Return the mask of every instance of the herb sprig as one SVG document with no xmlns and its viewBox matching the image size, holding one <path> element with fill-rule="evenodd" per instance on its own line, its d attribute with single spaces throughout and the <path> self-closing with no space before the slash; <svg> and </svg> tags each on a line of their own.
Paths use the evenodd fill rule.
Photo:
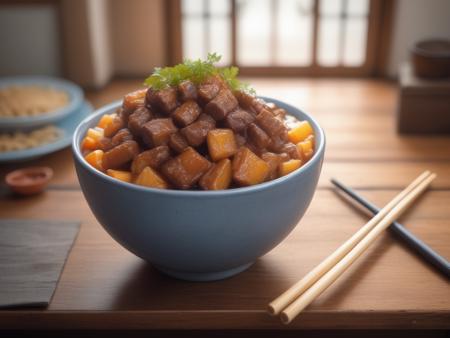
<svg viewBox="0 0 450 338">
<path fill-rule="evenodd" d="M 218 75 L 222 77 L 232 90 L 240 90 L 255 95 L 255 91 L 249 85 L 238 80 L 239 71 L 238 67 L 225 67 L 219 68 L 214 65 L 221 60 L 221 56 L 216 53 L 209 53 L 206 60 L 192 60 L 186 59 L 183 63 L 173 66 L 174 67 L 155 68 L 153 73 L 145 80 L 144 84 L 157 90 L 161 90 L 170 86 L 176 86 L 183 81 L 188 79 L 197 84 L 201 83 L 205 79 L 210 76 Z"/>
</svg>

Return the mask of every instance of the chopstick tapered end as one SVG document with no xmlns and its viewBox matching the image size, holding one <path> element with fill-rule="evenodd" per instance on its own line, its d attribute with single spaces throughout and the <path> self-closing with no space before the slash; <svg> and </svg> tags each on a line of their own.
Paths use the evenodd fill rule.
<svg viewBox="0 0 450 338">
<path fill-rule="evenodd" d="M 288 325 L 292 320 L 293 319 L 289 317 L 285 312 L 281 312 L 280 317 L 282 323 L 286 325 Z"/>
<path fill-rule="evenodd" d="M 330 182 L 335 185 L 339 183 L 336 179 L 332 177 L 331 179 L 330 177 Z"/>
<path fill-rule="evenodd" d="M 276 316 L 278 314 L 275 308 L 272 304 L 269 304 L 267 308 L 267 312 L 272 316 Z"/>
</svg>

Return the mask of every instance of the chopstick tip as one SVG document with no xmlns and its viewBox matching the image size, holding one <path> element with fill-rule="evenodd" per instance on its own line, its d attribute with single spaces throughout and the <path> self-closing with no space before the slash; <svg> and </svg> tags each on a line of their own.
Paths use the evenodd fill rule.
<svg viewBox="0 0 450 338">
<path fill-rule="evenodd" d="M 275 308 L 270 303 L 267 308 L 267 312 L 272 316 L 278 315 L 277 314 L 277 312 Z"/>
<path fill-rule="evenodd" d="M 291 321 L 291 320 L 288 315 L 284 312 L 281 312 L 280 317 L 282 323 L 286 325 L 290 323 Z"/>
<path fill-rule="evenodd" d="M 336 178 L 332 177 L 331 179 L 330 177 L 330 182 L 334 185 L 338 187 L 338 188 L 341 187 L 341 184 Z"/>
</svg>

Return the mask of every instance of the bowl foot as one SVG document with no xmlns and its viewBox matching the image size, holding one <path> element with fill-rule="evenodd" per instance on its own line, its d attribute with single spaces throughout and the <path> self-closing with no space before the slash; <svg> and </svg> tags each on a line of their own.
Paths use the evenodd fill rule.
<svg viewBox="0 0 450 338">
<path fill-rule="evenodd" d="M 191 272 L 178 271 L 169 269 L 159 266 L 153 266 L 161 272 L 175 278 L 188 281 L 196 281 L 203 282 L 214 281 L 228 278 L 233 276 L 249 268 L 253 263 L 253 262 L 231 269 L 222 271 L 214 272 L 201 273 Z"/>
</svg>

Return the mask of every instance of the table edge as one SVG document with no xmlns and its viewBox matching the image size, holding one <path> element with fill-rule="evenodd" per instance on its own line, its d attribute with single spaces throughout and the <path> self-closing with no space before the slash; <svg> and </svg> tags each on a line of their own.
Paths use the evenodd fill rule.
<svg viewBox="0 0 450 338">
<path fill-rule="evenodd" d="M 235 311 L 209 311 L 176 311 L 83 311 L 8 310 L 0 312 L 0 328 L 17 330 L 62 329 L 119 329 L 123 330 L 146 329 L 427 329 L 450 329 L 450 310 L 434 311 L 388 311 L 384 312 L 368 311 L 348 311 L 344 312 L 326 311 L 309 311 L 304 313 L 289 325 L 283 325 L 277 317 L 271 317 L 263 310 Z"/>
</svg>

